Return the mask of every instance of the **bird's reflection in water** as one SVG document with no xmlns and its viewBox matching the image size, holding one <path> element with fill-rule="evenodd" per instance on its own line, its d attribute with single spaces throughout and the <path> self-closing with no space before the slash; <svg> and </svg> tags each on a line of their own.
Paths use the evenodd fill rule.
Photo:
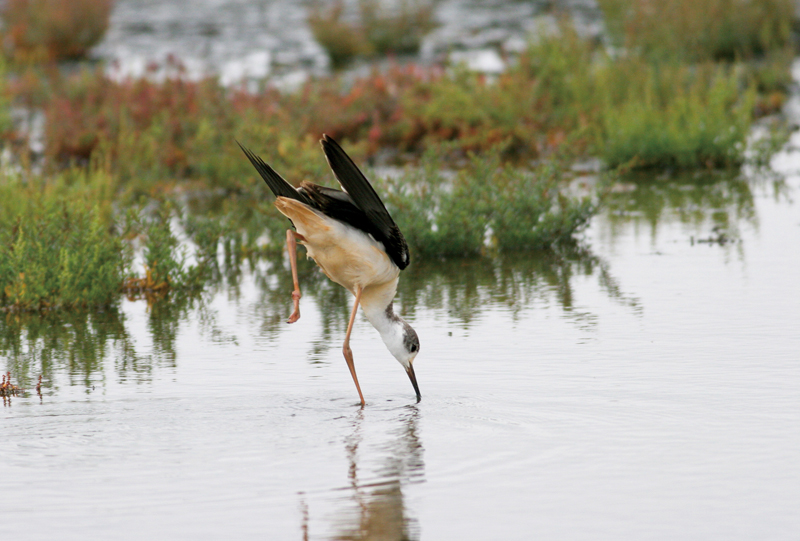
<svg viewBox="0 0 800 541">
<path fill-rule="evenodd" d="M 423 447 L 418 435 L 419 410 L 413 404 L 402 409 L 396 418 L 381 422 L 381 426 L 391 424 L 390 437 L 384 444 L 376 446 L 366 445 L 364 411 L 358 411 L 354 419 L 352 432 L 345 440 L 345 449 L 349 464 L 348 477 L 350 485 L 342 490 L 348 493 L 346 500 L 346 512 L 338 514 L 333 528 L 336 533 L 329 538 L 342 541 L 386 540 L 390 541 L 413 540 L 420 538 L 418 521 L 411 516 L 405 500 L 404 490 L 409 484 L 423 482 L 424 475 Z M 383 457 L 374 469 L 366 465 L 376 453 Z M 303 536 L 308 536 L 308 512 L 305 512 L 302 527 Z"/>
</svg>

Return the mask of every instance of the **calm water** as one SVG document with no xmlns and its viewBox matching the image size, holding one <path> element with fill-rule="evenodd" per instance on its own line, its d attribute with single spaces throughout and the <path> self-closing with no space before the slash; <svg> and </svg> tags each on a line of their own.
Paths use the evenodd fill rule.
<svg viewBox="0 0 800 541">
<path fill-rule="evenodd" d="M 146 301 L 124 302 L 119 312 L 49 321 L 7 319 L 2 329 L 2 364 L 30 388 L 40 372 L 47 383 L 41 399 L 33 392 L 4 406 L 0 448 L 3 534 L 20 539 L 150 538 L 385 539 L 792 539 L 800 529 L 800 287 L 800 155 L 787 151 L 772 162 L 785 181 L 759 175 L 632 183 L 621 186 L 586 235 L 586 248 L 557 254 L 414 265 L 403 277 L 399 305 L 420 336 L 423 349 L 415 364 L 424 399 L 417 405 L 405 374 L 364 319 L 358 319 L 352 345 L 368 405 L 362 410 L 340 352 L 350 299 L 303 267 L 309 284 L 302 302 L 303 318 L 291 327 L 282 322 L 291 310 L 286 262 L 266 263 L 233 277 L 208 299 L 147 309 Z M 737 240 L 726 243 L 699 242 L 719 235 L 719 227 Z"/>
</svg>

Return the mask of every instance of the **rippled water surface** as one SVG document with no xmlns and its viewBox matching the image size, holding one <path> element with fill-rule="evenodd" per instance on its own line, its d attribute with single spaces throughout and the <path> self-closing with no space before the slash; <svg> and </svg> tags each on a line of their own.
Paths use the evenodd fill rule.
<svg viewBox="0 0 800 541">
<path fill-rule="evenodd" d="M 403 275 L 398 305 L 419 333 L 423 348 L 415 364 L 424 400 L 416 405 L 408 379 L 367 322 L 359 316 L 352 344 L 368 407 L 361 409 L 340 351 L 350 301 L 341 291 L 313 278 L 302 301 L 303 318 L 291 327 L 282 322 L 290 310 L 287 264 L 246 271 L 207 300 L 149 310 L 144 301 L 123 303 L 120 313 L 36 323 L 9 317 L 2 328 L 2 362 L 30 388 L 41 371 L 48 382 L 41 398 L 32 391 L 3 407 L 2 476 L 4 529 L 12 539 L 124 538 L 417 539 L 791 539 L 800 527 L 800 332 L 800 215 L 797 204 L 800 163 L 796 153 L 785 153 L 773 160 L 787 180 L 715 177 L 685 181 L 647 180 L 620 186 L 586 235 L 587 248 L 547 255 L 528 254 L 497 260 L 417 262 Z M 737 240 L 719 243 L 717 225 Z"/>
</svg>

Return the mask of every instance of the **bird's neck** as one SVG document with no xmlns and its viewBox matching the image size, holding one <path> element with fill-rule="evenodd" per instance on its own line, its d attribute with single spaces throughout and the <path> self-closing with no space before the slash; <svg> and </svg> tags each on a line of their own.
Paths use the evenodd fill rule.
<svg viewBox="0 0 800 541">
<path fill-rule="evenodd" d="M 408 324 L 396 314 L 393 309 L 393 303 L 390 301 L 382 310 L 374 309 L 364 309 L 364 313 L 372 325 L 379 333 L 383 342 L 392 355 L 408 370 L 408 364 L 406 360 L 408 355 L 404 344 L 405 328 Z"/>
<path fill-rule="evenodd" d="M 372 325 L 379 333 L 385 345 L 392 355 L 408 370 L 413 356 L 409 350 L 410 345 L 408 341 L 412 339 L 416 340 L 416 335 L 407 323 L 393 311 L 393 299 L 396 292 L 397 279 L 392 282 L 378 286 L 371 286 L 362 293 L 362 309 L 365 315 Z"/>
<path fill-rule="evenodd" d="M 393 299 L 396 293 L 397 279 L 379 286 L 371 286 L 363 291 L 361 301 L 362 310 L 368 320 L 377 331 L 383 336 L 387 333 L 391 333 L 398 323 L 399 317 L 393 312 Z"/>
</svg>

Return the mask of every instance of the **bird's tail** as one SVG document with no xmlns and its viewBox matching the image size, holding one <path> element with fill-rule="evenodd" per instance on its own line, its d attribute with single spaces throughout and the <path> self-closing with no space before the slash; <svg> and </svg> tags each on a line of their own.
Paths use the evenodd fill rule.
<svg viewBox="0 0 800 541">
<path fill-rule="evenodd" d="M 283 214 L 292 221 L 299 233 L 306 237 L 312 237 L 316 234 L 320 233 L 324 233 L 330 230 L 330 226 L 326 218 L 305 204 L 299 201 L 280 196 L 276 199 L 275 204 L 276 208 Z"/>
</svg>

